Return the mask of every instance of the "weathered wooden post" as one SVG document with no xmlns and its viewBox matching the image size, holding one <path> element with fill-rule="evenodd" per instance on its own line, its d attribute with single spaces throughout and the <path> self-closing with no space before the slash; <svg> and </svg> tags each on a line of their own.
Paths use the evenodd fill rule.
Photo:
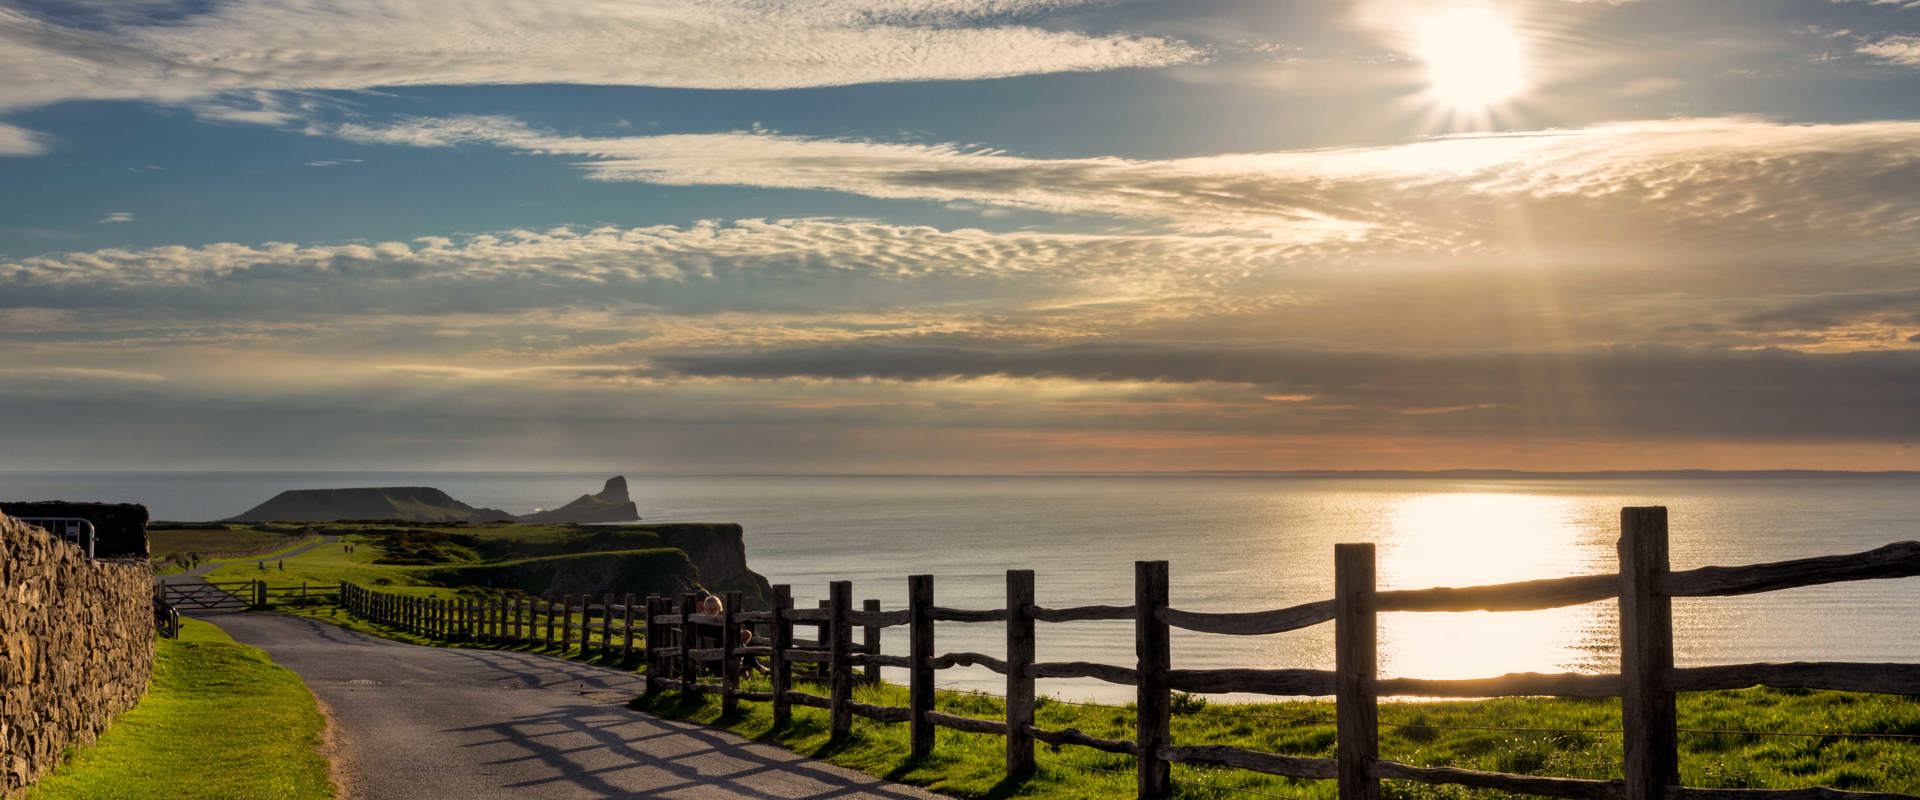
<svg viewBox="0 0 1920 800">
<path fill-rule="evenodd" d="M 631 663 L 633 653 L 634 631 L 634 607 L 635 599 L 633 594 L 627 592 L 623 597 L 623 640 L 621 660 L 622 665 Z"/>
<path fill-rule="evenodd" d="M 265 609 L 268 603 L 267 599 L 266 586 L 265 581 L 257 579 L 254 582 L 254 598 L 253 607 L 256 609 Z"/>
<path fill-rule="evenodd" d="M 1171 693 L 1167 678 L 1171 660 L 1169 627 L 1159 616 L 1169 604 L 1169 571 L 1167 561 L 1137 561 L 1136 565 L 1135 618 L 1136 628 L 1137 686 L 1136 757 L 1137 796 L 1143 800 L 1165 798 L 1171 795 L 1170 765 L 1160 755 L 1159 750 L 1170 744 Z"/>
<path fill-rule="evenodd" d="M 1341 800 L 1379 800 L 1379 782 L 1370 772 L 1378 757 L 1377 700 L 1374 687 L 1377 669 L 1377 614 L 1372 606 L 1375 587 L 1375 555 L 1372 543 L 1335 545 L 1335 613 L 1337 757 L 1338 794 Z"/>
<path fill-rule="evenodd" d="M 729 716 L 738 710 L 738 699 L 739 661 L 734 655 L 738 644 L 738 628 L 735 621 L 743 594 L 737 590 L 724 593 L 720 645 L 722 656 L 721 668 L 722 682 L 722 712 Z"/>
<path fill-rule="evenodd" d="M 1025 780 L 1033 774 L 1035 766 L 1033 727 L 1035 708 L 1035 679 L 1027 670 L 1035 661 L 1035 626 L 1031 611 L 1035 597 L 1035 578 L 1032 570 L 1009 570 L 1006 574 L 1008 620 L 1006 627 L 1006 691 L 1005 712 L 1007 728 L 1005 762 L 1005 777 L 1011 781 Z"/>
<path fill-rule="evenodd" d="M 690 592 L 682 595 L 679 618 L 679 636 L 680 652 L 679 677 L 682 682 L 682 691 L 685 696 L 693 697 L 700 669 L 694 653 L 698 642 L 694 624 L 688 619 L 697 611 L 698 597 Z"/>
<path fill-rule="evenodd" d="M 837 739 L 843 737 L 850 732 L 852 715 L 850 705 L 853 684 L 850 655 L 851 626 L 847 614 L 852 604 L 851 581 L 834 581 L 829 584 L 829 605 L 827 637 L 829 641 L 829 688 L 830 736 Z"/>
<path fill-rule="evenodd" d="M 877 656 L 881 654 L 882 629 L 877 624 L 867 624 L 862 627 L 861 651 L 870 656 Z M 864 684 L 877 685 L 881 682 L 881 667 L 870 660 L 863 668 L 861 679 Z M 865 599 L 861 609 L 868 614 L 878 614 L 881 610 L 881 602 L 877 599 Z"/>
<path fill-rule="evenodd" d="M 1666 786 L 1679 784 L 1676 700 L 1668 680 L 1673 668 L 1671 598 L 1659 592 L 1657 584 L 1669 569 L 1668 515 L 1665 507 L 1623 507 L 1619 548 L 1621 587 L 1619 602 L 1621 657 L 1625 800 L 1661 800 Z"/>
<path fill-rule="evenodd" d="M 791 704 L 788 696 L 791 686 L 791 669 L 786 657 L 788 650 L 791 646 L 793 626 L 788 616 L 793 606 L 790 586 L 782 584 L 772 586 L 774 596 L 771 610 L 771 649 L 768 662 L 773 699 L 771 712 L 773 728 L 779 729 L 789 726 L 791 719 Z"/>
<path fill-rule="evenodd" d="M 613 617 L 614 595 L 606 592 L 603 597 L 602 612 L 602 630 L 600 654 L 603 660 L 611 656 L 613 649 L 612 621 Z"/>
<path fill-rule="evenodd" d="M 563 595 L 560 602 L 560 652 L 564 655 L 571 647 L 572 615 L 572 595 Z"/>
<path fill-rule="evenodd" d="M 545 618 L 545 630 L 543 644 L 544 649 L 551 651 L 554 645 L 556 616 L 554 612 L 555 601 L 548 599 L 539 604 L 543 607 Z"/>
<path fill-rule="evenodd" d="M 934 577 L 925 574 L 909 576 L 910 643 L 909 648 L 909 691 L 911 757 L 924 758 L 930 755 L 934 747 L 935 731 L 929 715 L 935 704 L 934 672 L 931 662 L 934 655 L 934 623 L 931 611 L 934 599 Z"/>
<path fill-rule="evenodd" d="M 659 680 L 662 670 L 662 666 L 659 651 L 663 644 L 665 627 L 655 622 L 655 618 L 665 613 L 663 599 L 656 595 L 648 595 L 644 608 L 646 627 L 646 633 L 643 643 L 645 663 L 645 694 L 650 698 L 657 695 L 660 689 Z"/>
</svg>

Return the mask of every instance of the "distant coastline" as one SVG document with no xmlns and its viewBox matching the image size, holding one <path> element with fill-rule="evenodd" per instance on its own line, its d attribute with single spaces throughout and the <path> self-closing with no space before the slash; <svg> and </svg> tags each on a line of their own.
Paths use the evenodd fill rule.
<svg viewBox="0 0 1920 800">
<path fill-rule="evenodd" d="M 1169 471 L 1069 471 L 916 473 L 750 472 L 648 472 L 625 470 L 636 479 L 685 478 L 918 478 L 1121 477 L 1243 477 L 1397 479 L 1596 479 L 1833 478 L 1920 478 L 1920 470 L 1827 470 L 1803 469 L 1739 470 L 1690 469 L 1650 470 L 1545 471 L 1490 469 L 1446 469 L 1442 470 L 1191 470 Z M 364 475 L 368 476 L 447 475 L 496 476 L 593 476 L 605 474 L 606 470 L 560 470 L 332 469 L 286 470 L 270 470 L 276 475 Z M 207 475 L 259 474 L 259 469 L 74 469 L 0 469 L 0 474 Z"/>
</svg>

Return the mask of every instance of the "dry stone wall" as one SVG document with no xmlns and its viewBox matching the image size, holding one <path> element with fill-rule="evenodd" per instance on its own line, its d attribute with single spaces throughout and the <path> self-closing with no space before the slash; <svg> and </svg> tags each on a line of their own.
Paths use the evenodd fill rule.
<svg viewBox="0 0 1920 800">
<path fill-rule="evenodd" d="M 65 747 L 89 744 L 119 714 L 134 705 L 146 691 L 152 675 L 154 643 L 151 568 L 144 561 L 119 563 L 88 560 L 80 550 L 39 529 L 0 514 L 0 797 L 17 798 L 37 777 L 57 764 Z"/>
</svg>

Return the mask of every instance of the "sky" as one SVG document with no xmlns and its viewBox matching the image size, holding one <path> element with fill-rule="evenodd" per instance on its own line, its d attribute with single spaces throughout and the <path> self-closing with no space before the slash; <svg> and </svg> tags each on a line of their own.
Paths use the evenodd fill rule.
<svg viewBox="0 0 1920 800">
<path fill-rule="evenodd" d="M 1920 469 L 1920 0 L 152 0 L 0 0 L 0 469 L 482 469 L 846 473 L 1359 469 Z"/>
</svg>

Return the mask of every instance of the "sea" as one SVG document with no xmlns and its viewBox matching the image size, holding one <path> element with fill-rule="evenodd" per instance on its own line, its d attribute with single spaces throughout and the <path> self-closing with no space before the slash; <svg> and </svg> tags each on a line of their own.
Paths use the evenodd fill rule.
<svg viewBox="0 0 1920 800">
<path fill-rule="evenodd" d="M 1135 560 L 1169 560 L 1173 606 L 1196 611 L 1254 611 L 1331 598 L 1334 543 L 1376 542 L 1381 589 L 1458 586 L 1615 571 L 1620 508 L 1658 504 L 1670 509 L 1673 568 L 1734 565 L 1858 551 L 1920 537 L 1920 476 L 1742 476 L 1464 479 L 1266 476 L 629 476 L 630 489 L 645 521 L 734 522 L 744 526 L 750 568 L 792 588 L 798 605 L 813 606 L 832 580 L 852 580 L 856 597 L 904 607 L 909 574 L 935 575 L 937 605 L 964 608 L 1003 608 L 1007 569 L 1033 569 L 1040 605 L 1131 604 Z M 1809 660 L 1920 662 L 1920 577 L 1805 588 L 1751 596 L 1675 600 L 1676 652 L 1680 665 Z M 0 498 L 144 502 L 156 519 L 203 520 L 234 515 L 285 489 L 417 485 L 438 487 L 469 504 L 525 513 L 598 490 L 607 473 L 153 472 L 0 472 Z M 1380 637 L 1382 677 L 1467 678 L 1518 672 L 1617 670 L 1617 609 L 1602 602 L 1544 612 L 1384 613 Z M 1254 638 L 1175 632 L 1175 668 L 1332 668 L 1331 625 Z M 1133 664 L 1132 628 L 1130 622 L 1039 623 L 1039 659 Z M 939 623 L 937 650 L 1003 653 L 1004 625 Z M 1087 679 L 1041 681 L 1041 692 L 1066 700 L 1126 702 L 1134 690 Z M 1004 690 L 1004 679 L 979 667 L 940 672 L 947 688 L 992 692 Z M 887 630 L 884 651 L 905 653 L 905 629 Z"/>
</svg>

